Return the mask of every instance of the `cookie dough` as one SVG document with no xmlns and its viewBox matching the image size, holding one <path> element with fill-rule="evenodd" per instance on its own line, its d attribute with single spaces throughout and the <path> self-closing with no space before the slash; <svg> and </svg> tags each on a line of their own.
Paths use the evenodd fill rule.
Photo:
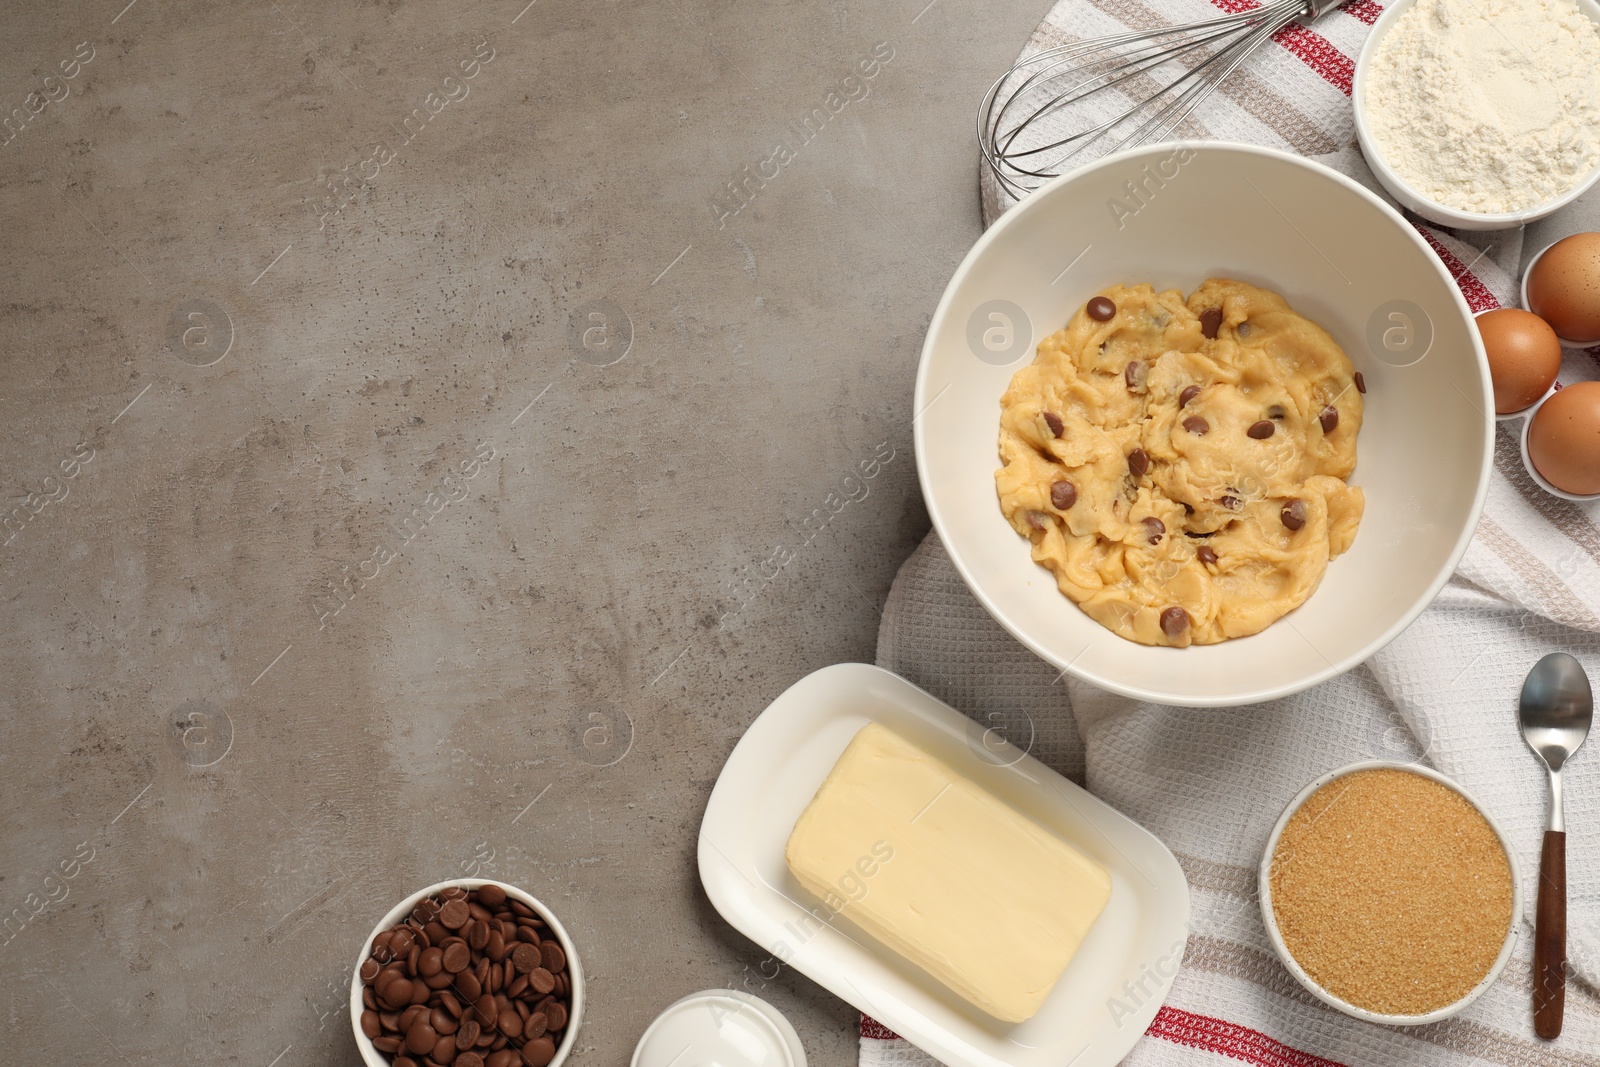
<svg viewBox="0 0 1600 1067">
<path fill-rule="evenodd" d="M 998 493 L 1003 512 L 1015 530 L 1032 542 L 1032 558 L 1055 573 L 1059 588 L 1091 617 L 1124 638 L 1148 645 L 1208 644 L 1257 633 L 1301 604 L 1319 585 L 1329 560 L 1351 547 L 1364 508 L 1362 491 L 1345 483 L 1354 469 L 1365 385 L 1339 346 L 1321 327 L 1293 311 L 1280 295 L 1239 281 L 1208 279 L 1186 300 L 1178 290 L 1156 291 L 1149 284 L 1111 287 L 1088 302 L 1064 328 L 1040 343 L 1035 361 L 1016 373 L 1002 399 Z"/>
</svg>

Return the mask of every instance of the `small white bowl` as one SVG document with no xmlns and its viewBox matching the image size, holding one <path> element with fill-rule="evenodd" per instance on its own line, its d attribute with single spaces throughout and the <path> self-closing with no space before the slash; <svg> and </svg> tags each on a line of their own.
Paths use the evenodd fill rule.
<svg viewBox="0 0 1600 1067">
<path fill-rule="evenodd" d="M 1369 1022 L 1393 1026 L 1412 1026 L 1429 1024 L 1457 1015 L 1479 998 L 1499 978 L 1516 944 L 1523 907 L 1521 878 L 1516 856 L 1506 833 L 1477 800 L 1455 781 L 1432 769 L 1419 764 L 1379 760 L 1370 760 L 1349 765 L 1325 774 L 1307 786 L 1286 806 L 1271 833 L 1258 872 L 1259 896 L 1263 918 L 1269 937 L 1280 960 L 1302 986 L 1321 1001 L 1348 1015 Z M 1308 974 L 1289 952 L 1280 932 L 1272 906 L 1271 873 L 1273 858 L 1285 826 L 1293 815 L 1311 795 L 1332 781 L 1353 773 L 1376 769 L 1392 769 L 1415 773 L 1446 786 L 1467 800 L 1485 819 L 1500 841 L 1510 868 L 1513 898 L 1507 932 L 1499 954 L 1487 974 L 1470 991 L 1457 1001 L 1428 1013 L 1417 1015 L 1396 1015 L 1374 1012 L 1349 1003 L 1327 991 Z"/>
<path fill-rule="evenodd" d="M 1520 445 L 1522 462 L 1529 474 L 1538 486 L 1551 495 L 1575 502 L 1584 503 L 1600 500 L 1600 494 L 1580 495 L 1569 493 L 1556 487 L 1541 475 L 1532 461 L 1529 449 L 1529 438 L 1534 416 L 1537 411 L 1557 391 L 1553 389 L 1534 406 L 1516 414 L 1525 418 L 1520 435 Z"/>
<path fill-rule="evenodd" d="M 1520 302 L 1523 309 L 1532 312 L 1531 306 L 1528 296 L 1528 279 L 1540 258 L 1560 240 L 1546 246 L 1530 258 L 1522 275 L 1519 291 Z M 1585 342 L 1576 341 L 1562 338 L 1558 334 L 1557 339 L 1563 348 L 1586 349 L 1600 344 L 1600 340 Z"/>
<path fill-rule="evenodd" d="M 566 955 L 571 987 L 568 1025 L 548 1067 L 560 1067 L 569 1056 L 582 1021 L 585 987 L 580 958 L 571 937 L 550 909 L 536 898 L 519 888 L 496 880 L 477 878 L 458 878 L 435 883 L 410 895 L 394 906 L 373 929 L 362 943 L 358 957 L 352 970 L 350 1010 L 353 1033 L 363 1061 L 368 1067 L 392 1067 L 393 1060 L 375 1048 L 361 1028 L 360 1021 L 365 1008 L 359 971 L 362 964 L 371 954 L 372 943 L 378 934 L 400 923 L 421 900 L 453 886 L 469 890 L 488 885 L 498 886 L 511 898 L 529 907 L 545 922 Z"/>
<path fill-rule="evenodd" d="M 1434 223 L 1459 229 L 1474 230 L 1493 230 L 1513 228 L 1548 216 L 1578 199 L 1600 179 L 1600 165 L 1556 199 L 1516 212 L 1492 214 L 1468 212 L 1447 207 L 1422 195 L 1406 184 L 1387 162 L 1373 140 L 1365 116 L 1365 88 L 1370 62 L 1381 40 L 1403 14 L 1413 6 L 1415 0 L 1393 0 L 1375 22 L 1357 59 L 1352 88 L 1352 101 L 1359 144 L 1372 171 L 1386 190 L 1403 206 Z M 1600 24 L 1600 4 L 1593 0 L 1577 0 L 1579 8 L 1594 21 Z"/>
</svg>

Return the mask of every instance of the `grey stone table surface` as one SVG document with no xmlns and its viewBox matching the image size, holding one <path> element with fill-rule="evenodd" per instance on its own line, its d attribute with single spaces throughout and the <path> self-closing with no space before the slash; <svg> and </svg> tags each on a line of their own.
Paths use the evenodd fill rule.
<svg viewBox="0 0 1600 1067">
<path fill-rule="evenodd" d="M 0 629 L 0 970 L 7 1001 L 0 1042 L 14 1062 L 199 1063 L 273 1067 L 356 1062 L 345 991 L 359 945 L 395 899 L 434 880 L 475 872 L 517 883 L 550 903 L 574 932 L 589 973 L 589 1007 L 574 1063 L 623 1063 L 650 1018 L 676 997 L 709 986 L 748 986 L 788 1013 L 818 1066 L 855 1062 L 854 1012 L 798 975 L 759 973 L 763 954 L 714 914 L 695 873 L 696 829 L 721 762 L 764 704 L 811 669 L 872 657 L 880 608 L 895 570 L 927 528 L 910 453 L 911 391 L 919 344 L 943 284 L 978 232 L 972 116 L 980 94 L 1041 16 L 1048 2 L 467 0 L 11 3 L 0 8 L 0 469 L 5 472 Z"/>
</svg>

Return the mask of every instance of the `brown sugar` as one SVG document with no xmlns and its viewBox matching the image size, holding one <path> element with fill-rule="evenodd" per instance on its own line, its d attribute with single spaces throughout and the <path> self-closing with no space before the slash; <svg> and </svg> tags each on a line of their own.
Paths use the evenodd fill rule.
<svg viewBox="0 0 1600 1067">
<path fill-rule="evenodd" d="M 1395 769 L 1372 769 L 1337 778 L 1312 794 L 1285 824 L 1269 869 L 1272 909 L 1288 952 L 1323 989 L 1357 1007 L 1381 1014 L 1419 1015 L 1450 1005 L 1471 991 L 1490 971 L 1505 941 L 1512 917 L 1513 886 L 1509 861 L 1497 834 L 1475 807 L 1457 792 L 1421 774 Z"/>
</svg>

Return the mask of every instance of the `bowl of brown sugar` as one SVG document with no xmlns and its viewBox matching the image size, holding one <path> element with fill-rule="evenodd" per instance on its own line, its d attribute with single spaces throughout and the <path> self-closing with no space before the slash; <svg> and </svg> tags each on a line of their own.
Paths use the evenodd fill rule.
<svg viewBox="0 0 1600 1067">
<path fill-rule="evenodd" d="M 1371 1022 L 1405 1026 L 1431 1023 L 1460 1013 L 1495 982 L 1515 946 L 1522 903 L 1516 860 L 1505 835 L 1483 808 L 1454 781 L 1428 767 L 1385 761 L 1366 761 L 1335 770 L 1313 782 L 1289 803 L 1271 834 L 1259 872 L 1259 895 L 1267 932 L 1283 964 L 1311 994 L 1345 1013 Z"/>
</svg>

